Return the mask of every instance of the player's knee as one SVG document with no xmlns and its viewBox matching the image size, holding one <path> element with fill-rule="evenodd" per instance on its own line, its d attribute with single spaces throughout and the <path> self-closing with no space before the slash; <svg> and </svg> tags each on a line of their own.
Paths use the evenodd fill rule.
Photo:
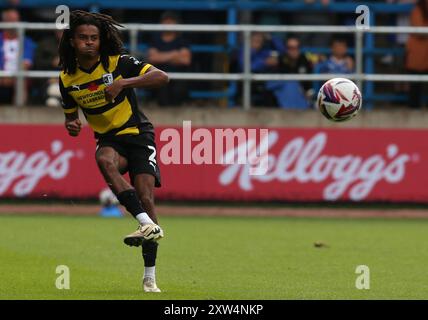
<svg viewBox="0 0 428 320">
<path fill-rule="evenodd" d="M 96 158 L 96 161 L 99 168 L 104 171 L 108 172 L 114 169 L 115 167 L 113 160 L 109 157 L 106 157 L 102 155 Z"/>
</svg>

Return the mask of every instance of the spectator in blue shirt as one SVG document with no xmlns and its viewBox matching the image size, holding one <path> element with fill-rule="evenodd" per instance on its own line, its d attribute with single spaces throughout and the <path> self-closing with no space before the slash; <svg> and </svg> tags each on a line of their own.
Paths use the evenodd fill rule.
<svg viewBox="0 0 428 320">
<path fill-rule="evenodd" d="M 346 41 L 343 39 L 337 38 L 332 41 L 331 49 L 332 53 L 330 57 L 326 60 L 319 63 L 316 69 L 320 73 L 345 74 L 352 73 L 354 69 L 354 62 L 351 56 L 347 54 L 348 49 Z"/>
<path fill-rule="evenodd" d="M 265 41 L 266 39 L 265 34 L 258 32 L 254 32 L 251 36 L 251 71 L 254 73 L 265 73 L 273 71 L 278 65 L 278 60 L 279 52 Z M 244 70 L 244 49 L 243 47 L 240 49 L 238 61 L 241 72 Z"/>
<path fill-rule="evenodd" d="M 0 32 L 0 70 L 13 72 L 19 69 L 18 63 L 19 39 L 16 30 L 9 29 Z M 0 104 L 12 104 L 15 90 L 15 79 L 10 77 L 0 78 Z M 34 42 L 30 38 L 26 37 L 24 39 L 23 64 L 23 69 L 27 70 L 31 68 L 33 64 L 33 59 L 35 48 Z M 12 8 L 8 8 L 2 11 L 2 22 L 20 22 L 20 15 L 17 9 Z M 25 102 L 26 95 L 24 99 Z"/>
<path fill-rule="evenodd" d="M 272 73 L 277 72 L 279 64 L 279 56 L 284 48 L 278 47 L 277 43 L 263 33 L 257 32 L 251 33 L 251 41 L 250 45 L 251 51 L 251 73 Z M 276 100 L 272 91 L 272 89 L 266 87 L 265 82 L 252 82 L 252 105 L 257 106 L 269 106 L 276 105 Z M 238 62 L 240 72 L 244 71 L 244 49 L 242 46 L 239 51 Z"/>
</svg>

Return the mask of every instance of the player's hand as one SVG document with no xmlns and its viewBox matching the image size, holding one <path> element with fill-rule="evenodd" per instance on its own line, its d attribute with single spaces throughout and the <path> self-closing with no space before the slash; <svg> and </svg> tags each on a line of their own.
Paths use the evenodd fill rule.
<svg viewBox="0 0 428 320">
<path fill-rule="evenodd" d="M 110 85 L 105 88 L 105 97 L 106 101 L 110 102 L 114 102 L 114 100 L 121 91 L 122 91 L 123 87 L 122 83 L 120 80 L 116 80 L 118 81 L 115 81 Z"/>
<path fill-rule="evenodd" d="M 72 120 L 66 120 L 65 125 L 66 128 L 69 134 L 69 135 L 74 137 L 78 136 L 81 130 L 82 124 L 80 120 L 79 119 L 76 119 Z"/>
</svg>

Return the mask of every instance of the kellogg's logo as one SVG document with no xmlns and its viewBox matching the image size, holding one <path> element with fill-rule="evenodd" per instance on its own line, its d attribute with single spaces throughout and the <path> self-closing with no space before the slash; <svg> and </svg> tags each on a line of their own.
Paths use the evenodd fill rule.
<svg viewBox="0 0 428 320">
<path fill-rule="evenodd" d="M 4 194 L 13 184 L 12 192 L 15 196 L 25 196 L 31 193 L 43 177 L 49 177 L 55 180 L 60 180 L 67 176 L 70 166 L 70 159 L 76 156 L 76 152 L 69 150 L 63 150 L 63 143 L 59 140 L 53 140 L 50 146 L 50 151 L 37 151 L 31 154 L 14 150 L 2 153 L 0 151 L 0 195 Z"/>
<path fill-rule="evenodd" d="M 321 131 L 307 141 L 302 137 L 297 137 L 289 141 L 276 156 L 269 151 L 268 162 L 269 170 L 264 176 L 249 175 L 249 165 L 236 164 L 228 165 L 219 176 L 219 182 L 223 185 L 229 185 L 237 181 L 240 188 L 245 191 L 250 191 L 254 189 L 254 181 L 261 183 L 268 183 L 275 180 L 282 183 L 294 181 L 301 183 L 321 183 L 325 181 L 330 181 L 325 187 L 322 195 L 324 200 L 336 200 L 347 194 L 350 200 L 357 201 L 365 199 L 379 182 L 384 181 L 391 184 L 398 183 L 404 179 L 406 172 L 406 166 L 410 159 L 410 154 L 400 153 L 396 144 L 390 144 L 386 146 L 386 154 L 375 154 L 365 157 L 359 155 L 351 154 L 340 156 L 325 154 L 324 149 L 327 143 L 327 134 Z M 268 139 L 270 151 L 278 140 L 279 135 L 277 131 L 270 130 Z M 226 157 L 236 156 L 239 152 L 239 146 L 226 153 Z"/>
</svg>

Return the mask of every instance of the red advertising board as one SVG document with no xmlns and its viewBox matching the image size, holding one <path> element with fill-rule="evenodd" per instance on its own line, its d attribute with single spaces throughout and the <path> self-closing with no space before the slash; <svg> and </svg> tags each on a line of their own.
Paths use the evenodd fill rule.
<svg viewBox="0 0 428 320">
<path fill-rule="evenodd" d="M 428 202 L 428 130 L 380 129 L 324 129 L 270 128 L 267 141 L 269 148 L 267 173 L 260 175 L 250 174 L 249 164 L 202 164 L 194 156 L 200 153 L 201 136 L 211 133 L 213 149 L 222 142 L 215 140 L 215 128 L 203 129 L 203 134 L 195 134 L 199 130 L 195 127 L 187 137 L 182 128 L 157 128 L 157 160 L 161 170 L 163 187 L 156 190 L 157 199 L 266 200 L 312 201 L 330 200 L 413 202 Z M 95 141 L 90 128 L 85 128 L 78 138 L 69 137 L 61 125 L 0 125 L 0 197 L 44 197 L 81 198 L 98 197 L 99 192 L 106 187 L 94 159 Z M 167 164 L 173 142 L 179 164 L 173 163 Z M 236 154 L 241 146 L 237 144 L 223 153 Z M 171 129 L 179 133 L 179 140 L 172 141 Z M 260 139 L 251 140 L 248 134 L 248 141 L 260 146 Z"/>
</svg>

